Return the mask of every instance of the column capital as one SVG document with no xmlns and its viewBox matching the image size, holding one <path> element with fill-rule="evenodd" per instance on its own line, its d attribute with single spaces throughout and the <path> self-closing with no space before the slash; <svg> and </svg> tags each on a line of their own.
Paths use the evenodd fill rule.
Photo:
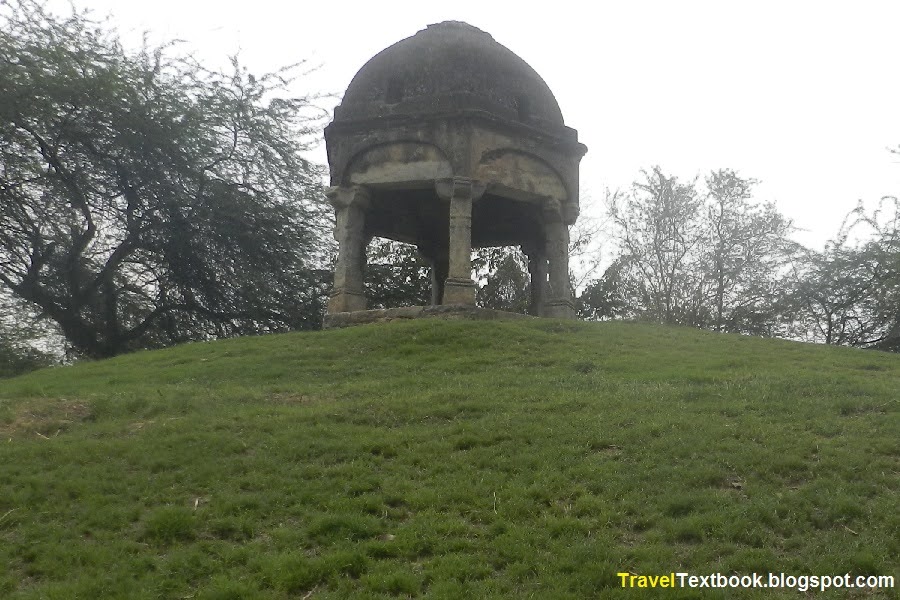
<svg viewBox="0 0 900 600">
<path fill-rule="evenodd" d="M 562 208 L 562 213 L 566 224 L 570 226 L 574 224 L 577 220 L 580 214 L 580 209 L 578 205 L 574 203 L 570 202 L 566 202 Z"/>
<path fill-rule="evenodd" d="M 440 179 L 435 181 L 435 189 L 437 194 L 442 200 L 463 199 L 470 199 L 474 201 L 478 200 L 483 194 L 486 188 L 485 184 L 478 180 L 462 177 L 452 177 L 454 178 Z"/>
<path fill-rule="evenodd" d="M 561 202 L 557 199 L 547 197 L 542 201 L 541 206 L 545 222 L 551 222 L 564 221 L 563 207 Z"/>
<path fill-rule="evenodd" d="M 363 186 L 356 185 L 354 186 L 333 186 L 326 188 L 326 196 L 329 202 L 336 210 L 353 206 L 363 209 L 368 209 L 370 202 L 370 195 L 368 189 Z"/>
</svg>

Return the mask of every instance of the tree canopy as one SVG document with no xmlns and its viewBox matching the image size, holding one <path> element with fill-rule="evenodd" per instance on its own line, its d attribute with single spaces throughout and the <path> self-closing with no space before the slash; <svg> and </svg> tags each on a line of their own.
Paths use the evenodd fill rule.
<svg viewBox="0 0 900 600">
<path fill-rule="evenodd" d="M 73 349 L 88 356 L 108 356 L 124 351 L 195 339 L 317 326 L 327 281 L 317 259 L 324 244 L 320 170 L 302 156 L 316 132 L 309 119 L 310 97 L 289 97 L 292 68 L 254 78 L 235 58 L 228 73 L 207 68 L 172 44 L 128 50 L 114 31 L 82 11 L 60 18 L 33 0 L 15 0 L 0 6 L 0 284 L 56 322 Z"/>
<path fill-rule="evenodd" d="M 700 185 L 695 181 L 682 181 L 654 166 L 627 192 L 610 194 L 609 211 L 618 244 L 618 253 L 602 277 L 588 284 L 579 299 L 579 312 L 586 318 L 628 318 L 701 327 L 715 330 L 762 335 L 779 334 L 790 290 L 787 265 L 796 246 L 788 238 L 793 226 L 771 204 L 754 201 L 752 192 L 755 182 L 727 169 L 711 172 Z"/>
<path fill-rule="evenodd" d="M 800 337 L 829 344 L 877 348 L 900 352 L 900 202 L 896 197 L 886 196 L 874 210 L 869 211 L 861 204 L 850 213 L 835 237 L 829 241 L 823 251 L 806 250 L 797 265 L 796 308 L 795 321 Z"/>
</svg>

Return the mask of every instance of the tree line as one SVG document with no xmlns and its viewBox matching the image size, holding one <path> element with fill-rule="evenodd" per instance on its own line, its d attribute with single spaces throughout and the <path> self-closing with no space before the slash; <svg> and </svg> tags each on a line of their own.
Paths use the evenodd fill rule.
<svg viewBox="0 0 900 600">
<path fill-rule="evenodd" d="M 729 170 L 714 171 L 699 181 L 681 181 L 656 167 L 645 172 L 629 191 L 609 194 L 608 211 L 617 248 L 609 269 L 588 284 L 579 298 L 580 314 L 587 319 L 624 318 L 690 326 L 712 330 L 897 351 L 900 332 L 900 249 L 898 235 L 900 205 L 896 197 L 884 197 L 876 209 L 867 212 L 861 204 L 851 212 L 838 232 L 821 251 L 804 247 L 791 239 L 795 227 L 770 203 L 757 201 L 752 194 L 757 182 Z"/>
<path fill-rule="evenodd" d="M 196 340 L 320 327 L 329 286 L 334 249 L 329 211 L 323 200 L 322 169 L 305 158 L 305 151 L 321 137 L 314 97 L 291 95 L 298 65 L 255 78 L 235 58 L 226 71 L 207 68 L 174 44 L 127 49 L 113 29 L 76 10 L 64 18 L 51 13 L 40 0 L 15 0 L 0 4 L 0 376 L 46 363 L 53 332 L 74 356 L 99 357 Z M 791 242 L 792 224 L 771 205 L 753 197 L 755 181 L 728 169 L 714 172 L 699 180 L 681 180 L 656 167 L 646 170 L 630 189 L 607 195 L 607 213 L 615 248 L 604 273 L 575 283 L 579 316 L 588 320 L 636 319 L 730 332 L 900 350 L 900 257 L 897 198 L 885 198 L 874 212 L 858 207 L 822 252 Z M 377 239 L 370 245 L 366 287 L 372 307 L 428 303 L 431 285 L 429 272 L 412 247 Z M 479 281 L 479 305 L 524 313 L 530 300 L 526 260 L 516 248 L 491 248 L 478 251 L 474 262 Z M 573 236 L 572 251 L 598 263 L 590 250 L 599 233 L 583 227 Z"/>
</svg>

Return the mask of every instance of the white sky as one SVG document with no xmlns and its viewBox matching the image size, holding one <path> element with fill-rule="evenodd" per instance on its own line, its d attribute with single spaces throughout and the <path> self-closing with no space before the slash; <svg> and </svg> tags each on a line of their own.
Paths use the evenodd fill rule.
<svg viewBox="0 0 900 600">
<path fill-rule="evenodd" d="M 113 22 L 133 40 L 148 29 L 156 40 L 180 38 L 204 60 L 216 62 L 238 50 L 251 72 L 261 72 L 304 59 L 319 67 L 297 92 L 336 94 L 322 105 L 331 110 L 358 69 L 375 53 L 435 22 L 461 19 L 484 30 L 532 65 L 554 91 L 566 121 L 590 149 L 581 164 L 582 193 L 599 204 L 606 188 L 627 187 L 643 169 L 659 163 L 666 172 L 688 179 L 716 168 L 731 168 L 762 181 L 757 197 L 775 201 L 780 210 L 808 232 L 797 234 L 796 240 L 819 248 L 861 198 L 872 207 L 882 195 L 900 195 L 900 158 L 886 149 L 900 147 L 900 1 L 709 1 L 667 0 L 572 2 L 415 1 L 324 2 L 161 0 L 149 1 L 75 0 L 78 6 L 113 15 Z M 324 143 L 315 158 L 324 163 Z"/>
</svg>

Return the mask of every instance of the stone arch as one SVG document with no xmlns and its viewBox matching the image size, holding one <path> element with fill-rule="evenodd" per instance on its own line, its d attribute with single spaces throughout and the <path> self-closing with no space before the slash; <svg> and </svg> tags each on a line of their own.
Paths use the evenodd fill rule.
<svg viewBox="0 0 900 600">
<path fill-rule="evenodd" d="M 554 168 L 540 157 L 515 149 L 498 149 L 485 152 L 476 168 L 475 177 L 488 185 L 489 189 L 513 199 L 529 201 L 539 197 L 552 199 L 564 203 L 570 200 L 564 180 Z"/>
<path fill-rule="evenodd" d="M 435 145 L 418 141 L 395 141 L 368 147 L 354 155 L 350 160 L 344 172 L 344 185 L 366 185 L 395 184 L 403 182 L 431 182 L 453 176 L 453 168 L 445 153 Z"/>
</svg>

